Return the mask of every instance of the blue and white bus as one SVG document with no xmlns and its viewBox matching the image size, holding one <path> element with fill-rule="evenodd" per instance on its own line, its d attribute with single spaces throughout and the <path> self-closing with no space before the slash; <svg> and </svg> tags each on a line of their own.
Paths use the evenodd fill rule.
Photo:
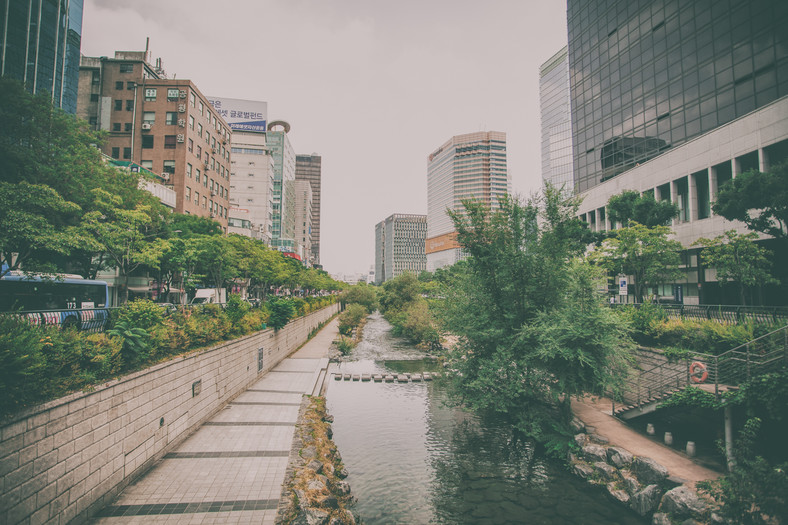
<svg viewBox="0 0 788 525">
<path fill-rule="evenodd" d="M 0 312 L 12 312 L 21 316 L 33 324 L 71 326 L 83 330 L 95 332 L 102 331 L 109 315 L 108 304 L 108 291 L 107 282 L 84 279 L 80 276 L 67 274 L 48 275 L 36 274 L 29 275 L 22 272 L 12 271 L 0 278 Z"/>
</svg>

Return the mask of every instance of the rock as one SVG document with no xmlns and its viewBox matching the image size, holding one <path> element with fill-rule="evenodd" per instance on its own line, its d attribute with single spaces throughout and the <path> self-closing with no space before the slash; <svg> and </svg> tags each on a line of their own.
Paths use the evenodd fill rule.
<svg viewBox="0 0 788 525">
<path fill-rule="evenodd" d="M 605 448 L 598 445 L 590 444 L 582 447 L 583 455 L 586 460 L 591 462 L 595 462 L 600 461 L 605 462 L 607 459 L 607 454 Z"/>
<path fill-rule="evenodd" d="M 328 523 L 329 519 L 329 513 L 320 509 L 309 507 L 300 512 L 293 522 L 294 525 L 324 525 Z"/>
<path fill-rule="evenodd" d="M 343 509 L 335 516 L 330 519 L 329 525 L 356 525 L 357 521 L 354 515 L 349 511 Z"/>
<path fill-rule="evenodd" d="M 644 516 L 656 509 L 659 502 L 659 489 L 657 485 L 652 484 L 647 486 L 642 490 L 634 494 L 630 499 L 630 508 L 642 516 Z"/>
<path fill-rule="evenodd" d="M 681 525 L 701 525 L 699 522 L 691 518 L 689 518 L 681 522 Z"/>
<path fill-rule="evenodd" d="M 336 471 L 336 476 L 340 479 L 346 479 L 349 474 L 346 468 L 344 467 L 343 467 Z"/>
<path fill-rule="evenodd" d="M 328 426 L 326 430 L 326 434 L 329 440 L 333 438 L 333 430 L 331 426 Z"/>
<path fill-rule="evenodd" d="M 580 463 L 573 465 L 573 472 L 578 476 L 583 479 L 589 479 L 594 474 L 594 469 L 590 465 L 583 463 Z"/>
<path fill-rule="evenodd" d="M 345 496 L 351 492 L 351 488 L 349 483 L 345 481 L 338 481 L 335 485 L 335 489 L 337 493 L 341 496 Z"/>
<path fill-rule="evenodd" d="M 362 381 L 366 382 L 371 381 L 371 374 L 362 374 L 361 377 L 361 381 Z"/>
<path fill-rule="evenodd" d="M 672 522 L 669 516 L 665 513 L 655 513 L 652 517 L 652 525 L 672 525 Z"/>
<path fill-rule="evenodd" d="M 406 383 L 409 381 L 409 377 L 407 375 L 403 374 L 399 374 L 397 377 L 397 381 L 401 383 Z"/>
<path fill-rule="evenodd" d="M 317 451 L 315 446 L 311 445 L 310 445 L 301 450 L 301 457 L 306 458 L 304 459 L 309 459 L 317 457 Z"/>
<path fill-rule="evenodd" d="M 330 463 L 329 463 L 323 466 L 323 473 L 329 476 L 333 475 L 335 471 L 335 467 Z"/>
<path fill-rule="evenodd" d="M 588 444 L 588 436 L 583 433 L 579 433 L 574 436 L 574 439 L 578 446 L 582 447 Z"/>
<path fill-rule="evenodd" d="M 650 458 L 642 457 L 638 457 L 632 462 L 631 470 L 637 477 L 640 482 L 647 485 L 662 483 L 668 476 L 668 471 L 666 468 Z"/>
<path fill-rule="evenodd" d="M 306 468 L 314 471 L 319 474 L 323 472 L 323 463 L 315 459 L 311 461 L 307 464 Z"/>
<path fill-rule="evenodd" d="M 715 512 L 712 512 L 710 518 L 710 523 L 716 525 L 722 525 L 726 523 L 726 520 L 722 516 Z"/>
<path fill-rule="evenodd" d="M 326 484 L 321 480 L 316 478 L 310 481 L 307 485 L 307 490 L 318 491 L 325 491 L 327 488 Z"/>
<path fill-rule="evenodd" d="M 576 417 L 574 417 L 571 422 L 570 425 L 571 428 L 574 433 L 578 433 L 585 432 L 585 425 L 581 420 Z"/>
<path fill-rule="evenodd" d="M 325 422 L 329 423 L 333 423 L 334 421 L 334 417 L 331 415 L 327 414 L 323 419 Z"/>
<path fill-rule="evenodd" d="M 632 473 L 627 470 L 619 472 L 622 478 L 625 490 L 631 495 L 636 493 L 641 490 L 641 486 L 636 477 Z"/>
<path fill-rule="evenodd" d="M 602 445 L 605 445 L 609 443 L 609 440 L 605 437 L 595 433 L 590 433 L 588 435 L 591 442 Z"/>
<path fill-rule="evenodd" d="M 308 507 L 308 502 L 306 493 L 304 491 L 297 489 L 293 491 L 296 496 L 298 500 L 298 507 L 303 510 Z"/>
<path fill-rule="evenodd" d="M 567 460 L 570 464 L 575 462 L 579 460 L 577 456 L 573 453 L 572 452 L 568 452 L 567 455 Z"/>
<path fill-rule="evenodd" d="M 338 501 L 336 497 L 332 495 L 328 495 L 326 496 L 322 496 L 317 498 L 314 503 L 319 507 L 326 509 L 333 509 L 338 508 Z"/>
<path fill-rule="evenodd" d="M 667 492 L 663 497 L 660 509 L 665 512 L 678 517 L 685 518 L 700 515 L 706 510 L 707 506 L 703 501 L 698 498 L 697 494 L 686 486 L 679 486 Z"/>
<path fill-rule="evenodd" d="M 609 447 L 607 450 L 607 460 L 609 463 L 617 468 L 622 468 L 627 467 L 633 462 L 633 455 L 623 448 L 617 447 Z"/>
<path fill-rule="evenodd" d="M 615 483 L 608 483 L 606 487 L 609 494 L 615 499 L 621 503 L 626 505 L 630 499 L 630 495 L 624 490 L 618 489 Z"/>
<path fill-rule="evenodd" d="M 596 471 L 600 474 L 600 478 L 606 481 L 612 481 L 618 478 L 618 470 L 605 462 L 599 462 L 595 462 L 593 465 Z"/>
</svg>

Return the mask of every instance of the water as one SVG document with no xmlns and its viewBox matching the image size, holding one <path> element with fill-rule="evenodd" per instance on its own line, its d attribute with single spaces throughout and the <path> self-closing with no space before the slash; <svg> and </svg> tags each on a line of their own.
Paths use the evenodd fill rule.
<svg viewBox="0 0 788 525">
<path fill-rule="evenodd" d="M 334 417 L 334 439 L 350 474 L 348 480 L 358 501 L 356 509 L 366 524 L 421 523 L 524 524 L 643 524 L 648 523 L 607 498 L 601 490 L 587 485 L 567 472 L 564 466 L 539 455 L 531 442 L 515 441 L 509 425 L 499 418 L 480 418 L 458 409 L 445 406 L 446 393 L 439 382 L 408 384 L 338 381 L 332 379 L 327 392 L 328 410 Z M 433 360 L 424 359 L 424 353 L 392 337 L 389 324 L 375 313 L 364 328 L 364 340 L 336 370 L 345 373 L 386 373 L 431 371 L 439 368 Z"/>
</svg>

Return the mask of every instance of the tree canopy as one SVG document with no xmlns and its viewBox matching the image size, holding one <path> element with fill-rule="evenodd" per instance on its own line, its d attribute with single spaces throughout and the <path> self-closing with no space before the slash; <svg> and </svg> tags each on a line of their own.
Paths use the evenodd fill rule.
<svg viewBox="0 0 788 525">
<path fill-rule="evenodd" d="M 633 221 L 648 227 L 669 225 L 671 220 L 678 215 L 679 209 L 677 205 L 668 201 L 656 201 L 652 193 L 643 194 L 633 190 L 626 190 L 621 193 L 610 197 L 607 206 L 608 219 L 613 223 L 621 223 L 623 227 L 629 226 Z"/>
</svg>

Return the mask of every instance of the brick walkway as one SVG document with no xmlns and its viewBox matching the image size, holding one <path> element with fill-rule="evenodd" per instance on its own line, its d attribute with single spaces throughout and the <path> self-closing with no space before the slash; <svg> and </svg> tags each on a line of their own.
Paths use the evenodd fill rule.
<svg viewBox="0 0 788 525">
<path fill-rule="evenodd" d="M 100 525 L 166 523 L 171 524 L 274 523 L 302 396 L 316 393 L 323 380 L 328 362 L 328 350 L 337 333 L 337 323 L 335 319 L 303 347 L 266 374 L 160 461 L 146 474 L 124 490 L 113 504 L 103 509 L 94 522 Z"/>
</svg>

